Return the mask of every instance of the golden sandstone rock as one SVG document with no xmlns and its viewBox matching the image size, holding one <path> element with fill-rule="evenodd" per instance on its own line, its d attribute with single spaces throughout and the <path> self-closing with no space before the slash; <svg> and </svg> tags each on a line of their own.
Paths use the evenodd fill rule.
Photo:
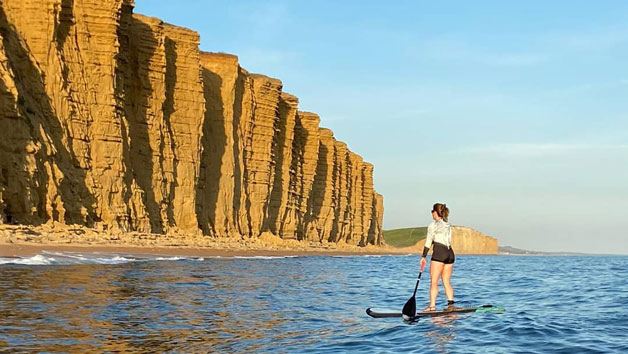
<svg viewBox="0 0 628 354">
<path fill-rule="evenodd" d="M 196 32 L 133 13 L 133 0 L 2 0 L 0 10 L 0 222 L 34 225 L 59 223 L 84 225 L 100 230 L 227 237 L 294 239 L 321 242 L 339 242 L 357 245 L 382 244 L 383 198 L 373 190 L 373 167 L 336 140 L 330 130 L 319 127 L 320 119 L 316 114 L 298 111 L 298 98 L 283 92 L 280 80 L 249 73 L 239 66 L 237 57 L 228 54 L 202 53 L 198 48 L 200 38 Z"/>
<path fill-rule="evenodd" d="M 452 247 L 457 254 L 498 254 L 498 239 L 485 235 L 478 231 L 471 228 L 460 226 L 454 226 L 452 229 Z M 423 249 L 425 240 L 420 240 L 414 247 L 420 253 Z"/>
</svg>

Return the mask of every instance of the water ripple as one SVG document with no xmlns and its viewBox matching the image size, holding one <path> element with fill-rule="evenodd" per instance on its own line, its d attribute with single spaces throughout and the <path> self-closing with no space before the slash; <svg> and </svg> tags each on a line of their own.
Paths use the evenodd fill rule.
<svg viewBox="0 0 628 354">
<path fill-rule="evenodd" d="M 628 257 L 604 257 L 605 262 L 591 262 L 590 257 L 458 256 L 453 281 L 459 303 L 471 305 L 492 304 L 505 307 L 507 312 L 466 314 L 439 318 L 425 318 L 409 325 L 397 319 L 372 319 L 363 312 L 366 307 L 401 308 L 411 294 L 418 270 L 418 258 L 409 256 L 362 257 L 226 258 L 187 259 L 109 255 L 85 255 L 50 254 L 38 258 L 1 260 L 0 272 L 0 351 L 51 352 L 204 352 L 211 351 L 290 352 L 467 353 L 628 352 L 628 285 L 624 280 L 628 273 Z M 417 306 L 427 305 L 427 277 L 417 292 Z M 439 303 L 445 302 L 441 292 Z"/>
</svg>

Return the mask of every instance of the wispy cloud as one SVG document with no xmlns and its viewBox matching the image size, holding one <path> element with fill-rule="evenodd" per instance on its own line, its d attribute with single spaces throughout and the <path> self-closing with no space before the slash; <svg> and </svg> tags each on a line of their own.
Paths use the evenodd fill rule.
<svg viewBox="0 0 628 354">
<path fill-rule="evenodd" d="M 241 64 L 244 68 L 255 72 L 261 68 L 267 69 L 270 68 L 280 68 L 284 65 L 294 64 L 303 58 L 300 52 L 288 50 L 279 50 L 268 48 L 255 47 L 251 46 L 251 47 L 242 48 L 238 54 Z"/>
<path fill-rule="evenodd" d="M 285 24 L 287 19 L 291 18 L 289 9 L 285 4 L 281 3 L 262 2 L 258 3 L 242 3 L 234 2 L 232 8 L 232 12 L 243 18 L 251 27 L 251 29 L 260 30 L 275 30 Z"/>
<path fill-rule="evenodd" d="M 527 52 L 523 51 L 519 52 L 499 51 L 492 49 L 473 46 L 456 40 L 441 39 L 427 41 L 422 48 L 420 53 L 423 57 L 427 55 L 438 59 L 453 60 L 460 60 L 488 66 L 499 67 L 514 67 L 533 66 L 542 63 L 547 59 L 544 53 L 537 52 Z"/>
<path fill-rule="evenodd" d="M 521 157 L 530 157 L 554 155 L 572 153 L 593 152 L 598 151 L 621 150 L 628 150 L 628 144 L 570 144 L 548 143 L 509 143 L 505 144 L 498 144 L 475 147 L 466 147 L 456 150 L 457 153 L 476 154 L 484 154 L 500 156 Z"/>
<path fill-rule="evenodd" d="M 585 93 L 593 91 L 611 90 L 620 89 L 625 89 L 626 86 L 628 86 L 628 79 L 619 79 L 617 80 L 585 83 L 564 87 L 557 88 L 548 90 L 543 93 L 550 94 L 564 94 Z"/>
<path fill-rule="evenodd" d="M 558 33 L 550 34 L 545 37 L 546 44 L 556 47 L 561 48 L 578 51 L 591 52 L 598 52 L 607 50 L 619 46 L 624 46 L 628 41 L 628 28 L 622 25 L 604 28 L 599 28 L 585 31 L 566 33 Z"/>
<path fill-rule="evenodd" d="M 599 54 L 620 47 L 625 47 L 628 43 L 628 27 L 622 24 L 579 30 L 573 30 L 569 32 L 557 31 L 548 33 L 528 42 L 525 47 L 517 49 L 507 49 L 510 43 L 517 43 L 520 39 L 515 36 L 511 37 L 500 34 L 493 34 L 487 35 L 489 39 L 486 43 L 469 41 L 463 41 L 454 37 L 433 38 L 425 41 L 417 49 L 421 57 L 430 57 L 442 60 L 455 60 L 494 67 L 526 67 L 539 65 L 578 53 L 592 53 Z M 497 48 L 488 44 L 493 41 L 503 42 L 502 48 Z"/>
</svg>

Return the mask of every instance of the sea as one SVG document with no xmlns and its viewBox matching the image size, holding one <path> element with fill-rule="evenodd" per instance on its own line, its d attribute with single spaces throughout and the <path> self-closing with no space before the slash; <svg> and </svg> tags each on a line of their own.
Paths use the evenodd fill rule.
<svg viewBox="0 0 628 354">
<path fill-rule="evenodd" d="M 457 255 L 452 280 L 458 306 L 492 305 L 505 308 L 503 312 L 471 313 L 421 319 L 406 323 L 400 318 L 371 319 L 364 310 L 369 307 L 387 308 L 400 311 L 412 294 L 419 270 L 419 257 L 415 255 L 401 256 L 196 257 L 171 257 L 121 254 L 44 252 L 33 257 L 0 259 L 0 353 L 205 353 L 209 352 L 306 353 L 628 353 L 628 256 L 483 256 Z M 418 287 L 417 309 L 428 305 L 429 273 L 427 269 Z M 444 307 L 446 300 L 441 286 L 437 305 Z"/>
</svg>

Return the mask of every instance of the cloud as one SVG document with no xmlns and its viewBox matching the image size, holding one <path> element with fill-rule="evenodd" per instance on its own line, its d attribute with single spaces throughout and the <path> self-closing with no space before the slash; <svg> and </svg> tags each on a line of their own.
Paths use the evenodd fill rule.
<svg viewBox="0 0 628 354">
<path fill-rule="evenodd" d="M 286 4 L 280 3 L 261 2 L 257 3 L 241 2 L 243 3 L 234 2 L 231 9 L 231 13 L 244 19 L 249 24 L 249 29 L 254 30 L 276 30 L 280 27 L 286 24 L 286 20 L 291 18 L 289 9 Z"/>
<path fill-rule="evenodd" d="M 473 58 L 478 62 L 493 66 L 509 67 L 512 66 L 531 66 L 539 64 L 545 61 L 546 59 L 544 55 L 531 53 L 486 53 Z"/>
<path fill-rule="evenodd" d="M 476 47 L 454 40 L 440 39 L 426 42 L 420 51 L 421 56 L 429 55 L 437 59 L 454 60 L 460 60 L 495 67 L 520 67 L 539 65 L 547 60 L 546 55 L 542 53 L 530 52 L 499 52 L 489 49 Z"/>
<path fill-rule="evenodd" d="M 545 91 L 546 94 L 566 94 L 583 93 L 587 93 L 593 91 L 598 91 L 605 90 L 626 89 L 623 87 L 628 85 L 628 79 L 619 79 L 617 80 L 597 82 L 582 83 L 580 84 L 552 89 Z"/>
<path fill-rule="evenodd" d="M 628 150 L 628 144 L 571 144 L 549 143 L 509 143 L 505 144 L 499 144 L 475 147 L 466 147 L 456 150 L 457 153 L 476 154 L 484 154 L 514 157 L 532 157 L 572 153 L 593 152 L 597 151 L 622 150 Z"/>
<path fill-rule="evenodd" d="M 458 38 L 445 37 L 429 39 L 422 43 L 417 50 L 413 50 L 414 54 L 424 58 L 429 57 L 440 60 L 453 60 L 495 67 L 529 67 L 547 63 L 551 61 L 564 60 L 563 56 L 572 56 L 576 54 L 598 54 L 617 48 L 624 48 L 628 43 L 628 28 L 623 24 L 579 30 L 557 31 L 547 33 L 529 41 L 526 37 L 521 38 L 515 35 L 510 36 L 502 34 L 487 34 L 481 38 L 474 38 L 473 40 L 463 41 Z M 521 49 L 504 49 L 511 45 L 526 46 Z M 502 49 L 489 44 L 496 41 L 501 44 Z M 487 41 L 481 42 L 483 37 Z"/>
<path fill-rule="evenodd" d="M 619 46 L 624 46 L 628 41 L 628 28 L 622 27 L 608 27 L 585 32 L 575 33 L 559 33 L 546 36 L 547 44 L 577 51 L 592 52 L 598 52 L 607 50 Z"/>
<path fill-rule="evenodd" d="M 282 50 L 250 46 L 241 49 L 238 54 L 240 60 L 240 64 L 246 69 L 255 72 L 270 68 L 280 68 L 286 65 L 294 65 L 302 59 L 302 55 L 298 51 Z"/>
</svg>

